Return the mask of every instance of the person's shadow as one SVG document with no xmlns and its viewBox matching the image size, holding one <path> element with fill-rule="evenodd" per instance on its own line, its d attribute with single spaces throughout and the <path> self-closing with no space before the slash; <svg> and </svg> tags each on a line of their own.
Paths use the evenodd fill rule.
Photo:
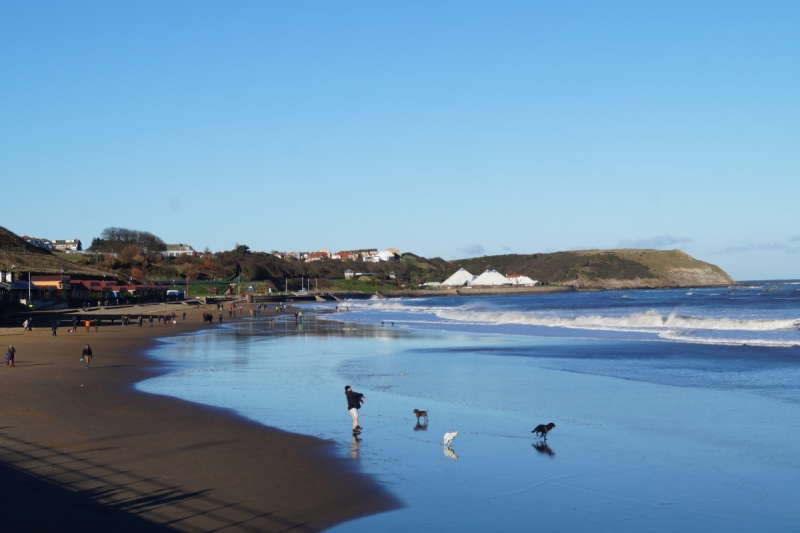
<svg viewBox="0 0 800 533">
<path fill-rule="evenodd" d="M 545 440 L 537 442 L 531 444 L 537 452 L 544 454 L 550 457 L 554 457 L 555 453 L 550 447 Z"/>
<path fill-rule="evenodd" d="M 429 428 L 428 427 L 427 421 L 423 424 L 418 421 L 414 427 L 414 431 L 425 431 Z"/>
</svg>

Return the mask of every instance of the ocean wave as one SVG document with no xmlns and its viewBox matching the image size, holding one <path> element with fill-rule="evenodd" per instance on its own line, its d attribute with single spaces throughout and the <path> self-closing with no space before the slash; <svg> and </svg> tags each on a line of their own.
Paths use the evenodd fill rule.
<svg viewBox="0 0 800 533">
<path fill-rule="evenodd" d="M 686 336 L 678 332 L 664 332 L 659 334 L 659 338 L 666 340 L 673 341 L 700 344 L 728 345 L 745 346 L 774 347 L 797 347 L 800 342 L 795 340 L 779 339 L 735 339 L 720 337 L 704 337 Z"/>
<path fill-rule="evenodd" d="M 585 329 L 602 329 L 628 331 L 642 331 L 659 332 L 665 330 L 717 330 L 740 331 L 787 331 L 800 328 L 800 319 L 739 319 L 683 316 L 675 314 L 663 315 L 655 310 L 620 316 L 589 315 L 570 317 L 552 316 L 521 312 L 494 312 L 453 309 L 441 309 L 433 311 L 438 317 L 448 320 L 489 324 L 514 324 Z"/>
</svg>

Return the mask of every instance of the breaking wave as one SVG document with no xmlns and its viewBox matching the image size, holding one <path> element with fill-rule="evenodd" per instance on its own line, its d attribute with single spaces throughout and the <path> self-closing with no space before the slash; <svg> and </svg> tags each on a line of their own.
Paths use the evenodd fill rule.
<svg viewBox="0 0 800 533">
<path fill-rule="evenodd" d="M 654 310 L 620 316 L 589 315 L 570 317 L 540 315 L 522 312 L 487 312 L 453 309 L 432 310 L 438 317 L 450 320 L 492 324 L 511 324 L 588 329 L 603 329 L 627 331 L 651 331 L 658 332 L 671 329 L 689 330 L 756 331 L 787 331 L 800 328 L 800 319 L 738 319 L 682 316 L 675 313 L 664 315 Z"/>
</svg>

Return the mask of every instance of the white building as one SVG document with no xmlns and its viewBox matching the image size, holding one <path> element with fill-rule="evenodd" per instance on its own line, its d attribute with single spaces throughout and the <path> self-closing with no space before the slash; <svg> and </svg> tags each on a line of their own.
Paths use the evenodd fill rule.
<svg viewBox="0 0 800 533">
<path fill-rule="evenodd" d="M 82 251 L 82 245 L 80 239 L 67 239 L 65 240 L 57 240 L 53 241 L 53 247 L 58 250 L 63 251 Z"/>
<path fill-rule="evenodd" d="M 463 286 L 471 284 L 476 277 L 461 267 L 459 270 L 444 281 L 440 285 L 447 286 Z"/>
<path fill-rule="evenodd" d="M 521 275 L 510 275 L 506 277 L 513 285 L 522 286 L 534 286 L 538 285 L 538 281 L 534 280 L 527 276 Z"/>
<path fill-rule="evenodd" d="M 512 283 L 505 276 L 494 270 L 487 270 L 470 283 L 471 286 L 496 286 L 511 285 Z"/>
<path fill-rule="evenodd" d="M 195 250 L 191 246 L 187 244 L 180 243 L 178 244 L 166 244 L 166 250 L 161 253 L 162 256 L 167 257 L 176 257 L 186 255 L 192 256 L 195 255 Z"/>
</svg>

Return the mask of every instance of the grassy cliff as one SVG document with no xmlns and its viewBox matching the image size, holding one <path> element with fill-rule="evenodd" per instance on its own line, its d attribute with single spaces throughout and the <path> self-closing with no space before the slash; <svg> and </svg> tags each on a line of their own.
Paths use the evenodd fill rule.
<svg viewBox="0 0 800 533">
<path fill-rule="evenodd" d="M 617 249 L 613 250 L 593 250 L 524 255 L 514 254 L 466 259 L 451 261 L 453 272 L 462 267 L 474 274 L 479 274 L 487 269 L 494 269 L 505 275 L 516 274 L 525 275 L 545 283 L 571 285 L 587 289 L 697 286 L 733 284 L 734 280 L 717 266 L 697 260 L 679 250 L 665 250 Z"/>
<path fill-rule="evenodd" d="M 109 271 L 75 263 L 67 260 L 48 250 L 32 246 L 20 237 L 3 227 L 0 227 L 0 269 L 21 272 L 29 271 L 40 274 L 57 274 L 62 272 L 68 275 L 106 276 L 113 279 L 115 274 Z"/>
</svg>

